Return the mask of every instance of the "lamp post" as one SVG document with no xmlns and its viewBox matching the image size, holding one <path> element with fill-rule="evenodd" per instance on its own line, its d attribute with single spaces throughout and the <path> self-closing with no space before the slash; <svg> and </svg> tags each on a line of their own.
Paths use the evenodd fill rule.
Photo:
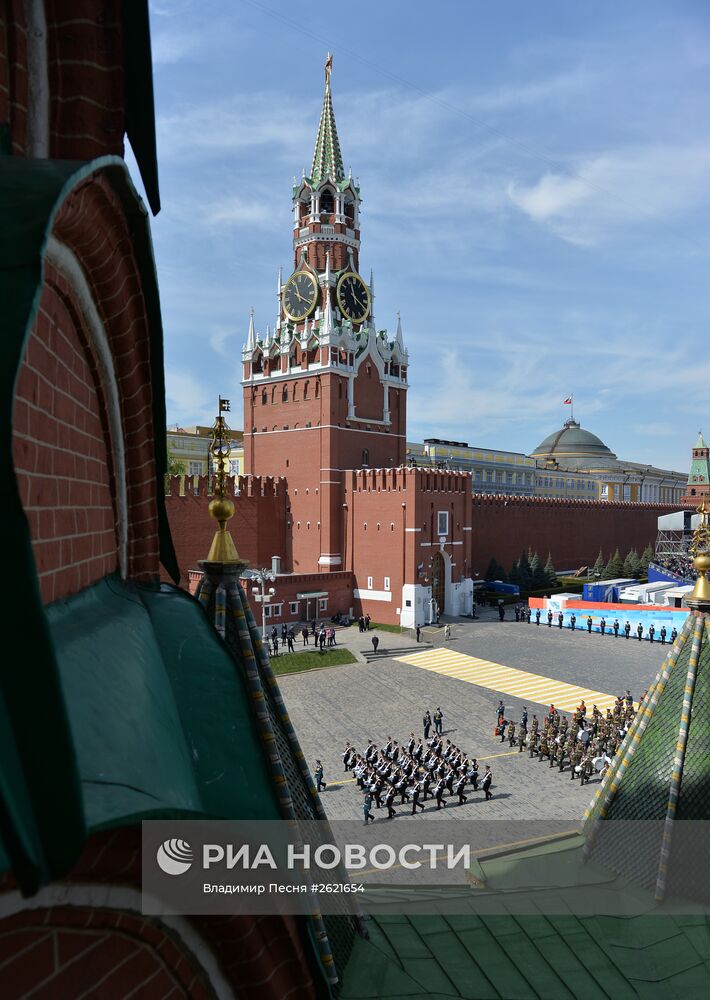
<svg viewBox="0 0 710 1000">
<path fill-rule="evenodd" d="M 262 639 L 266 639 L 266 609 L 277 592 L 274 587 L 267 588 L 267 584 L 275 581 L 276 577 L 272 570 L 263 568 L 245 571 L 244 576 L 258 585 L 251 588 L 255 601 L 261 603 L 262 609 Z"/>
</svg>

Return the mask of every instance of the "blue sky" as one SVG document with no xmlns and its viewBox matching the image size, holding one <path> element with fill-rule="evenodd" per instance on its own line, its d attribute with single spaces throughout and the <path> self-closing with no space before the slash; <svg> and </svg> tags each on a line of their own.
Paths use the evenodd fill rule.
<svg viewBox="0 0 710 1000">
<path fill-rule="evenodd" d="M 322 97 L 324 58 L 334 52 L 333 99 L 344 162 L 360 180 L 363 201 L 361 271 L 375 273 L 377 327 L 394 329 L 398 309 L 410 355 L 409 438 L 440 437 L 529 452 L 570 414 L 561 400 L 573 391 L 576 417 L 623 458 L 685 470 L 699 426 L 710 432 L 710 7 L 706 2 L 613 0 L 590 4 L 537 0 L 441 0 L 437 5 L 410 0 L 308 5 L 265 0 L 156 0 L 151 6 L 162 209 L 153 226 L 165 330 L 168 421 L 185 425 L 211 420 L 218 392 L 233 399 L 234 426 L 241 426 L 240 353 L 252 304 L 259 331 L 275 320 L 277 269 L 291 269 L 291 183 L 310 162 Z"/>
</svg>

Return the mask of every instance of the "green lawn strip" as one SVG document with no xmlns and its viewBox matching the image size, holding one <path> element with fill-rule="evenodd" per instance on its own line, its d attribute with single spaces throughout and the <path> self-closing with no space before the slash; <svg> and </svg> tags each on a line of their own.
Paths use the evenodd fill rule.
<svg viewBox="0 0 710 1000">
<path fill-rule="evenodd" d="M 378 623 L 370 621 L 370 631 L 377 630 L 400 634 L 407 630 L 398 625 Z"/>
<path fill-rule="evenodd" d="M 271 657 L 271 666 L 276 675 L 299 672 L 331 666 L 357 662 L 356 658 L 350 650 L 339 648 L 326 648 L 323 654 L 313 651 L 283 654 L 276 657 Z"/>
</svg>

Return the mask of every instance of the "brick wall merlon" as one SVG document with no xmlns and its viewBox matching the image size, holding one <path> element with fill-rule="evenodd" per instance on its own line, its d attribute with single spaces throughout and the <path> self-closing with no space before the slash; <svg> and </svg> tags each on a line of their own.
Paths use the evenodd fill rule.
<svg viewBox="0 0 710 1000">
<path fill-rule="evenodd" d="M 654 501 L 611 501 L 547 497 L 512 496 L 503 494 L 473 494 L 472 500 L 474 506 L 544 506 L 580 509 L 632 509 L 657 510 L 661 513 L 680 509 L 678 504 Z"/>
</svg>

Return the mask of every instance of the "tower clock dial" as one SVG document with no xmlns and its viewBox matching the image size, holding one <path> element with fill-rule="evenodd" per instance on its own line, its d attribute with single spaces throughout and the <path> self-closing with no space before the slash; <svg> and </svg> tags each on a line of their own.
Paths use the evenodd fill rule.
<svg viewBox="0 0 710 1000">
<path fill-rule="evenodd" d="M 360 276 L 351 270 L 341 276 L 338 282 L 336 290 L 338 305 L 342 313 L 354 323 L 362 323 L 368 315 L 370 310 L 370 293 L 368 287 Z"/>
<path fill-rule="evenodd" d="M 308 271 L 301 270 L 293 273 L 284 286 L 282 294 L 283 307 L 287 318 L 295 322 L 305 319 L 315 308 L 318 296 L 318 285 L 314 276 Z"/>
</svg>

